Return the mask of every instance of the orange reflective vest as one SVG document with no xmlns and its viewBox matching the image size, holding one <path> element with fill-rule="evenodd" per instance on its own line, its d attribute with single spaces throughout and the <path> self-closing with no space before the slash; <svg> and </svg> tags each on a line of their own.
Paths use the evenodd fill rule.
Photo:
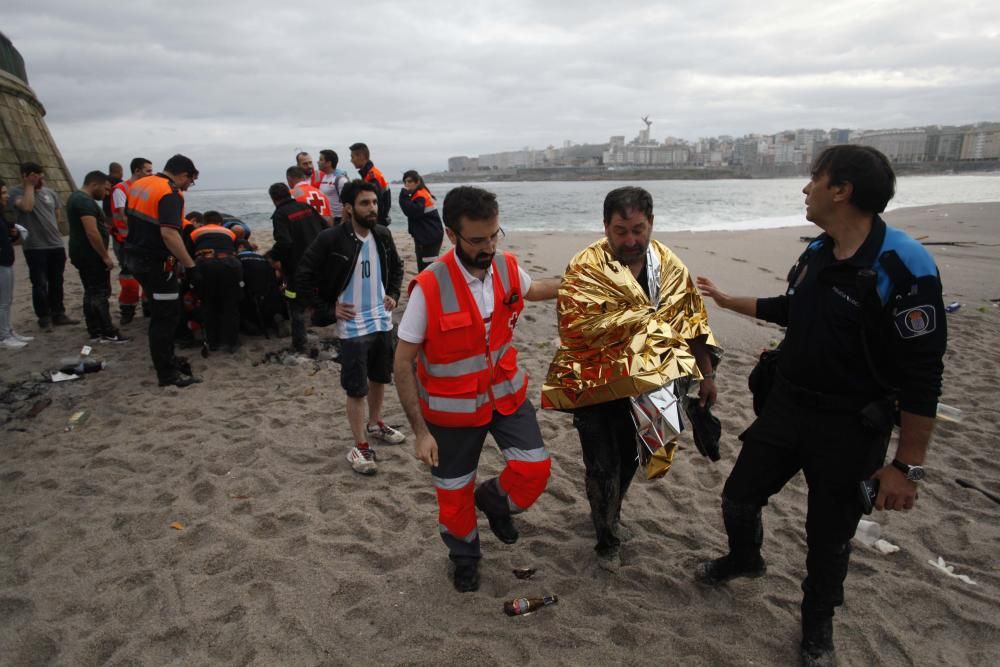
<svg viewBox="0 0 1000 667">
<path fill-rule="evenodd" d="M 304 181 L 302 181 L 291 190 L 291 194 L 294 200 L 310 205 L 321 217 L 331 217 L 331 205 L 328 197 L 315 187 Z"/>
<path fill-rule="evenodd" d="M 114 239 L 120 243 L 124 243 L 126 237 L 128 232 L 127 218 L 122 210 L 123 215 L 120 220 L 118 214 L 120 210 L 114 203 L 114 191 L 123 191 L 127 201 L 130 190 L 131 183 L 127 180 L 123 180 L 115 185 L 112 189 L 111 206 L 112 214 L 111 229 L 111 233 Z"/>
<path fill-rule="evenodd" d="M 368 171 L 363 174 L 363 180 L 366 182 L 376 183 L 383 191 L 388 187 L 388 183 L 381 171 L 372 164 L 368 170 Z"/>
<path fill-rule="evenodd" d="M 214 224 L 205 224 L 193 230 L 190 235 L 192 241 L 198 251 L 203 248 L 232 249 L 237 237 L 234 232 L 220 225 Z"/>
<path fill-rule="evenodd" d="M 494 257 L 492 275 L 494 294 L 494 310 L 490 318 L 489 340 L 487 342 L 486 326 L 452 249 L 410 282 L 409 290 L 419 283 L 427 305 L 427 331 L 417 359 L 416 373 L 418 394 L 425 421 L 442 427 L 468 427 L 485 425 L 491 421 L 493 409 L 505 415 L 512 414 L 525 400 L 528 376 L 517 364 L 517 351 L 512 342 L 513 331 L 524 304 L 517 261 L 512 254 L 500 252 Z"/>
<path fill-rule="evenodd" d="M 162 198 L 170 194 L 180 194 L 179 190 L 168 177 L 157 175 L 152 175 L 140 179 L 130 186 L 126 209 L 127 217 L 134 218 L 156 225 L 160 225 L 159 216 L 159 203 Z"/>
<path fill-rule="evenodd" d="M 420 188 L 411 195 L 411 201 L 415 201 L 419 198 L 423 198 L 424 202 L 424 213 L 429 214 L 437 210 L 436 201 L 434 198 L 426 188 Z"/>
</svg>

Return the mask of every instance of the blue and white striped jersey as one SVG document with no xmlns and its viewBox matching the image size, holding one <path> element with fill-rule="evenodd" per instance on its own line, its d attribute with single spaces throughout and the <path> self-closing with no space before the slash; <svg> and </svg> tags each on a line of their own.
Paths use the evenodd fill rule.
<svg viewBox="0 0 1000 667">
<path fill-rule="evenodd" d="M 380 261 L 373 235 L 369 233 L 363 240 L 354 271 L 345 289 L 338 298 L 338 302 L 355 306 L 355 318 L 351 320 L 337 320 L 336 330 L 339 338 L 354 338 L 378 332 L 390 331 L 392 327 L 391 318 L 384 305 L 385 290 L 382 283 Z"/>
</svg>

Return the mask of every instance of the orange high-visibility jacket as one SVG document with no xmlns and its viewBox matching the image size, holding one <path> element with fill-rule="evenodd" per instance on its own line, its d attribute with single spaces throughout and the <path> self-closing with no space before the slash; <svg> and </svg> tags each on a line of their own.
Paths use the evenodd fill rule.
<svg viewBox="0 0 1000 667">
<path fill-rule="evenodd" d="M 417 361 L 416 373 L 418 394 L 425 421 L 443 427 L 468 427 L 485 425 L 491 421 L 493 409 L 505 415 L 512 414 L 525 400 L 528 376 L 517 364 L 517 351 L 512 342 L 513 331 L 524 303 L 517 261 L 513 254 L 498 251 L 493 262 L 494 310 L 490 318 L 489 340 L 487 341 L 486 326 L 452 249 L 410 282 L 410 290 L 419 283 L 427 304 L 427 330 Z"/>
</svg>

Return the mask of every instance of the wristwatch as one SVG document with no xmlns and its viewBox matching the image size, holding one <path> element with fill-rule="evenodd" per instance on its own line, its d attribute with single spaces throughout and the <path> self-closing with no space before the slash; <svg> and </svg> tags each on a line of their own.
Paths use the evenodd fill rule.
<svg viewBox="0 0 1000 667">
<path fill-rule="evenodd" d="M 923 466 L 917 465 L 910 465 L 902 462 L 897 459 L 893 459 L 892 465 L 903 473 L 909 481 L 919 482 L 924 479 L 926 474 Z"/>
</svg>

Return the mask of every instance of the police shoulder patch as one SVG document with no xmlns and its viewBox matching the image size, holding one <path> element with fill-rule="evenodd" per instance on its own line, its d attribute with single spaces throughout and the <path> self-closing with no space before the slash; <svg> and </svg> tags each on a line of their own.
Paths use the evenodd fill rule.
<svg viewBox="0 0 1000 667">
<path fill-rule="evenodd" d="M 901 338 L 906 339 L 913 338 L 933 332 L 936 328 L 936 310 L 934 306 L 925 305 L 898 312 L 894 320 L 895 326 Z"/>
</svg>

